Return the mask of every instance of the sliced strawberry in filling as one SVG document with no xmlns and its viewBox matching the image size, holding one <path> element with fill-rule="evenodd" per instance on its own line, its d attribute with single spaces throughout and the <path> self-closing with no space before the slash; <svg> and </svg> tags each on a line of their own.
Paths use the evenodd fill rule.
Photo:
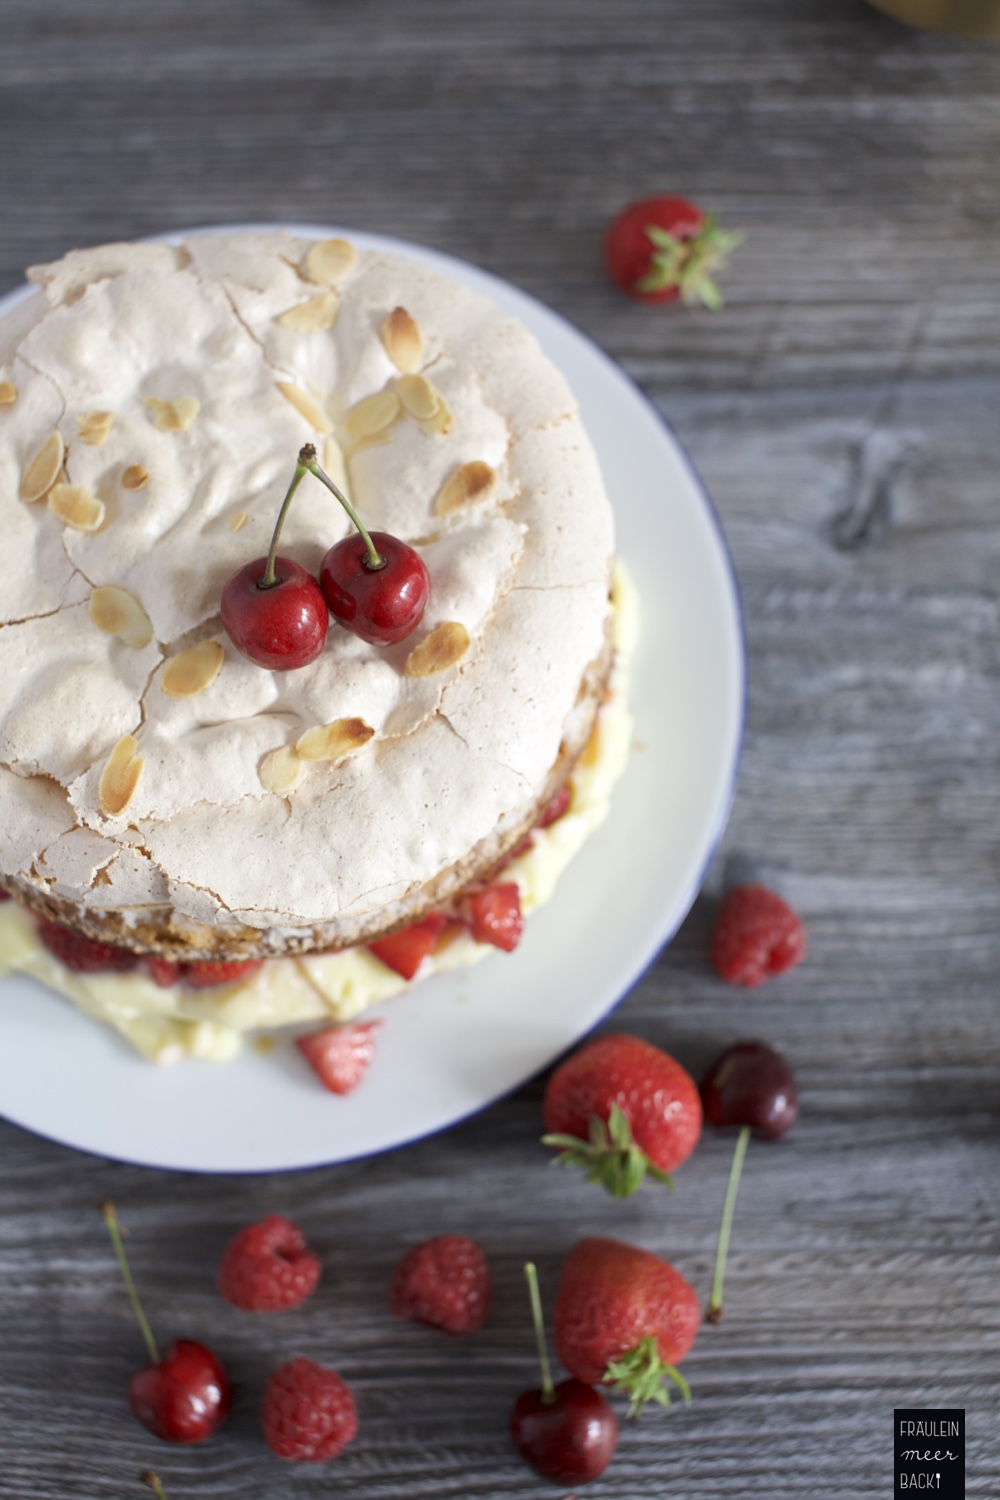
<svg viewBox="0 0 1000 1500">
<path fill-rule="evenodd" d="M 38 922 L 38 935 L 44 947 L 66 967 L 73 972 L 82 974 L 106 972 L 126 973 L 134 970 L 140 962 L 138 956 L 128 950 L 87 937 L 63 925 L 43 919 Z"/>
<path fill-rule="evenodd" d="M 180 982 L 185 988 L 200 989 L 233 983 L 246 978 L 255 973 L 263 966 L 264 959 L 238 961 L 197 961 L 180 964 Z"/>
<path fill-rule="evenodd" d="M 515 882 L 488 885 L 463 901 L 463 914 L 476 941 L 491 944 L 507 952 L 513 951 L 519 943 L 523 927 L 519 888 Z"/>
<path fill-rule="evenodd" d="M 445 914 L 434 912 L 417 922 L 371 942 L 367 945 L 370 952 L 383 963 L 408 981 L 414 977 L 423 960 L 432 950 L 447 921 Z"/>
<path fill-rule="evenodd" d="M 569 808 L 571 797 L 571 792 L 568 784 L 564 784 L 554 795 L 536 822 L 535 827 L 541 829 L 547 828 L 564 816 Z"/>
<path fill-rule="evenodd" d="M 147 956 L 144 961 L 147 972 L 156 984 L 163 988 L 169 988 L 179 980 L 182 966 L 179 962 L 159 957 Z"/>
</svg>

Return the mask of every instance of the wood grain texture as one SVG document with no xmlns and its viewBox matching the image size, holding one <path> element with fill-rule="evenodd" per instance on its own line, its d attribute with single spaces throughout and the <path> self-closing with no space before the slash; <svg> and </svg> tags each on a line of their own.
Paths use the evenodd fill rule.
<svg viewBox="0 0 1000 1500">
<path fill-rule="evenodd" d="M 999 1279 L 1000 670 L 996 577 L 1000 550 L 1000 49 L 918 35 L 850 0 L 339 0 L 161 0 L 149 7 L 118 0 L 0 0 L 0 288 L 67 247 L 201 223 L 299 218 L 393 232 L 472 259 L 543 297 L 618 356 L 671 420 L 707 482 L 733 550 L 746 609 L 750 672 L 747 737 L 738 795 L 725 842 L 683 930 L 625 1001 L 614 1022 L 666 1046 L 697 1074 L 736 1035 L 761 1035 L 787 1052 L 803 1087 L 802 1121 L 781 1145 L 752 1147 L 739 1203 L 724 1325 L 704 1332 L 686 1364 L 696 1403 L 631 1427 L 593 1499 L 882 1496 L 890 1492 L 893 1405 L 965 1406 L 969 1496 L 1000 1495 L 1000 1296 Z M 512 1396 L 535 1379 L 520 1266 L 533 1255 L 550 1303 L 562 1255 L 581 1232 L 613 1232 L 664 1253 L 706 1291 L 730 1142 L 706 1137 L 670 1199 L 651 1190 L 617 1206 L 568 1172 L 551 1172 L 539 1147 L 540 1081 L 447 1134 L 374 1160 L 291 1176 L 210 1179 L 148 1172 L 84 1158 L 0 1123 L 0 1496 L 5 1500 L 120 1500 L 143 1493 L 134 1475 L 155 1463 L 172 1498 L 342 1495 L 370 1500 L 526 1500 L 559 1494 L 518 1465 L 504 1435 Z M 600 276 L 599 234 L 623 201 L 661 189 L 688 191 L 749 232 L 727 279 L 723 314 L 649 312 L 619 297 Z M 239 1383 L 234 1421 L 204 1450 L 164 1449 L 129 1420 L 122 1389 L 141 1354 L 96 1204 L 117 1199 L 152 1320 L 163 1336 L 192 1332 L 217 1346 Z M 496 1313 L 481 1337 L 453 1342 L 386 1316 L 390 1268 L 408 1243 L 451 1228 L 481 1237 L 495 1267 Z M 725 879 L 749 871 L 782 888 L 807 919 L 811 949 L 803 968 L 749 996 L 721 986 L 704 962 L 713 903 Z M 298 1352 L 335 1364 L 358 1392 L 362 1433 L 337 1465 L 291 1468 L 266 1453 L 255 1416 L 267 1370 Z M 272 1210 L 300 1220 L 323 1258 L 326 1274 L 313 1304 L 277 1319 L 252 1319 L 225 1306 L 212 1289 L 218 1257 L 234 1229 Z"/>
</svg>

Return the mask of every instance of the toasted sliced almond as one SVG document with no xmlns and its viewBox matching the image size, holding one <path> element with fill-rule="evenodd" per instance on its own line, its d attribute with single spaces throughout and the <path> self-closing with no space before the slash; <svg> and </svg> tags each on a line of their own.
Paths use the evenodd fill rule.
<svg viewBox="0 0 1000 1500">
<path fill-rule="evenodd" d="M 410 373 L 417 371 L 423 361 L 424 349 L 423 339 L 418 325 L 405 308 L 397 305 L 383 322 L 380 332 L 383 343 L 392 361 L 401 372 Z"/>
<path fill-rule="evenodd" d="M 305 256 L 305 272 L 313 281 L 327 285 L 335 285 L 353 269 L 358 259 L 357 249 L 352 243 L 341 238 L 332 238 L 314 243 Z"/>
<path fill-rule="evenodd" d="M 401 402 L 407 413 L 419 421 L 426 421 L 435 416 L 442 404 L 442 397 L 429 380 L 422 376 L 410 374 L 401 376 L 396 382 L 396 388 Z"/>
<path fill-rule="evenodd" d="M 241 530 L 247 524 L 248 518 L 247 513 L 241 511 L 233 514 L 230 518 L 228 524 L 230 531 L 235 533 Z"/>
<path fill-rule="evenodd" d="M 105 518 L 105 507 L 102 501 L 84 486 L 66 483 L 56 483 L 50 489 L 47 496 L 47 507 L 66 525 L 73 529 L 85 532 L 93 532 L 99 529 Z"/>
<path fill-rule="evenodd" d="M 15 383 L 9 380 L 4 380 L 0 382 L 0 406 L 14 404 L 19 396 L 18 388 Z"/>
<path fill-rule="evenodd" d="M 101 774 L 99 785 L 99 801 L 102 811 L 110 816 L 118 816 L 125 810 L 134 795 L 144 764 L 144 757 L 138 754 L 137 740 L 130 734 L 126 734 L 116 744 Z"/>
<path fill-rule="evenodd" d="M 400 399 L 393 386 L 387 386 L 355 404 L 347 413 L 344 426 L 347 437 L 352 444 L 382 432 L 392 425 L 400 414 Z"/>
<path fill-rule="evenodd" d="M 55 482 L 63 465 L 65 450 L 62 437 L 58 430 L 50 435 L 22 473 L 20 485 L 20 498 L 29 504 L 44 498 Z"/>
<path fill-rule="evenodd" d="M 442 397 L 440 403 L 435 412 L 428 418 L 420 421 L 420 426 L 429 436 L 444 435 L 450 430 L 453 419 L 451 411 Z"/>
<path fill-rule="evenodd" d="M 224 660 L 224 649 L 219 641 L 207 640 L 178 652 L 165 666 L 160 682 L 161 690 L 166 696 L 177 699 L 189 698 L 201 693 L 218 675 Z"/>
<path fill-rule="evenodd" d="M 200 401 L 192 396 L 183 396 L 171 401 L 148 397 L 145 404 L 150 408 L 152 425 L 161 431 L 176 433 L 184 431 L 190 426 L 200 412 Z"/>
<path fill-rule="evenodd" d="M 467 653 L 470 643 L 470 638 L 466 627 L 458 621 L 440 623 L 414 649 L 406 659 L 404 670 L 407 677 L 420 678 L 430 676 L 446 670 L 457 663 Z"/>
<path fill-rule="evenodd" d="M 99 629 L 122 640 L 125 644 L 140 650 L 149 644 L 153 636 L 152 624 L 142 605 L 130 592 L 113 585 L 97 586 L 92 592 L 88 604 L 89 617 Z"/>
<path fill-rule="evenodd" d="M 493 490 L 496 479 L 496 473 L 491 466 L 481 460 L 474 460 L 463 465 L 453 472 L 442 486 L 435 499 L 433 509 L 438 516 L 446 516 L 465 507 L 466 505 L 484 500 Z"/>
<path fill-rule="evenodd" d="M 150 476 L 147 470 L 140 464 L 134 464 L 127 467 L 121 475 L 121 484 L 126 490 L 134 491 L 143 488 L 149 481 Z"/>
<path fill-rule="evenodd" d="M 80 440 L 88 446 L 100 446 L 106 439 L 115 421 L 115 416 L 113 412 L 105 411 L 97 411 L 82 414 L 77 417 Z"/>
<path fill-rule="evenodd" d="M 268 791 L 283 792 L 291 789 L 298 782 L 302 769 L 302 764 L 294 748 L 284 746 L 270 752 L 261 759 L 258 773 L 261 784 Z"/>
<path fill-rule="evenodd" d="M 305 732 L 296 743 L 296 752 L 301 759 L 308 761 L 335 761 L 366 744 L 376 733 L 362 718 L 343 718 L 326 725 L 317 726 Z"/>
<path fill-rule="evenodd" d="M 332 435 L 325 438 L 323 449 L 323 466 L 328 476 L 343 490 L 348 489 L 348 481 L 343 451 L 337 439 Z"/>
<path fill-rule="evenodd" d="M 326 411 L 312 395 L 291 383 L 278 382 L 278 388 L 291 405 L 301 414 L 314 430 L 326 434 L 332 432 L 332 422 Z"/>
<path fill-rule="evenodd" d="M 337 292 L 331 289 L 308 301 L 290 308 L 275 318 L 275 323 L 285 329 L 301 332 L 316 332 L 329 330 L 336 321 L 339 311 L 339 298 Z"/>
</svg>

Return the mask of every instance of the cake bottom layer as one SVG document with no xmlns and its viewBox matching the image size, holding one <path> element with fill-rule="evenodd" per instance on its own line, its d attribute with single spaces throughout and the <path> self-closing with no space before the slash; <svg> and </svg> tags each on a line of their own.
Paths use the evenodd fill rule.
<svg viewBox="0 0 1000 1500">
<path fill-rule="evenodd" d="M 433 975 L 476 963 L 497 949 L 474 940 L 467 931 L 449 928 L 444 943 L 424 960 L 414 981 L 406 981 L 363 947 L 301 957 L 270 959 L 250 978 L 201 992 L 177 984 L 162 988 L 143 973 L 81 975 L 69 971 L 40 944 L 35 917 L 13 902 L 0 905 L 0 976 L 14 972 L 26 974 L 72 1001 L 85 1013 L 116 1028 L 144 1057 L 161 1064 L 192 1057 L 223 1062 L 238 1053 L 247 1034 L 300 1023 L 350 1020 L 373 1003 L 384 1000 Z M 569 775 L 570 809 L 550 826 L 533 830 L 531 847 L 515 857 L 503 871 L 503 880 L 517 883 L 525 917 L 549 899 L 563 871 L 591 833 L 607 816 L 612 788 L 625 766 L 633 727 L 627 704 L 628 661 L 637 635 L 637 605 L 632 585 L 619 565 L 614 586 L 614 662 L 607 697 L 600 709 L 591 738 Z"/>
</svg>

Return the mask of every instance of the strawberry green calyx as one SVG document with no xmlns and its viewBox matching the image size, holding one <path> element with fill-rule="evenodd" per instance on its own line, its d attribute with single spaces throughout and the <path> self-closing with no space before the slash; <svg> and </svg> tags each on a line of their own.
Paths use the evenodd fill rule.
<svg viewBox="0 0 1000 1500">
<path fill-rule="evenodd" d="M 672 1406 L 670 1388 L 663 1382 L 670 1381 L 676 1385 L 685 1405 L 691 1402 L 691 1392 L 689 1384 L 677 1368 L 661 1359 L 656 1338 L 649 1335 L 619 1359 L 610 1361 L 604 1377 L 615 1392 L 627 1394 L 631 1400 L 626 1416 L 637 1419 L 650 1401 L 666 1407 Z"/>
<path fill-rule="evenodd" d="M 580 1166 L 585 1172 L 588 1180 L 599 1183 L 615 1198 L 630 1197 L 640 1186 L 647 1174 L 673 1191 L 674 1186 L 672 1177 L 653 1163 L 634 1139 L 629 1119 L 617 1103 L 612 1103 L 607 1122 L 597 1115 L 591 1115 L 589 1125 L 589 1141 L 567 1133 L 545 1134 L 542 1143 L 559 1149 L 552 1165 Z"/>
<path fill-rule="evenodd" d="M 701 303 L 710 310 L 717 311 L 723 306 L 723 300 L 713 279 L 714 274 L 723 267 L 728 256 L 745 239 L 742 234 L 722 231 L 713 215 L 706 215 L 697 234 L 683 240 L 654 224 L 647 226 L 645 232 L 655 249 L 650 259 L 650 270 L 635 283 L 635 290 L 640 293 L 654 293 L 677 287 L 683 302 L 689 305 Z"/>
</svg>

